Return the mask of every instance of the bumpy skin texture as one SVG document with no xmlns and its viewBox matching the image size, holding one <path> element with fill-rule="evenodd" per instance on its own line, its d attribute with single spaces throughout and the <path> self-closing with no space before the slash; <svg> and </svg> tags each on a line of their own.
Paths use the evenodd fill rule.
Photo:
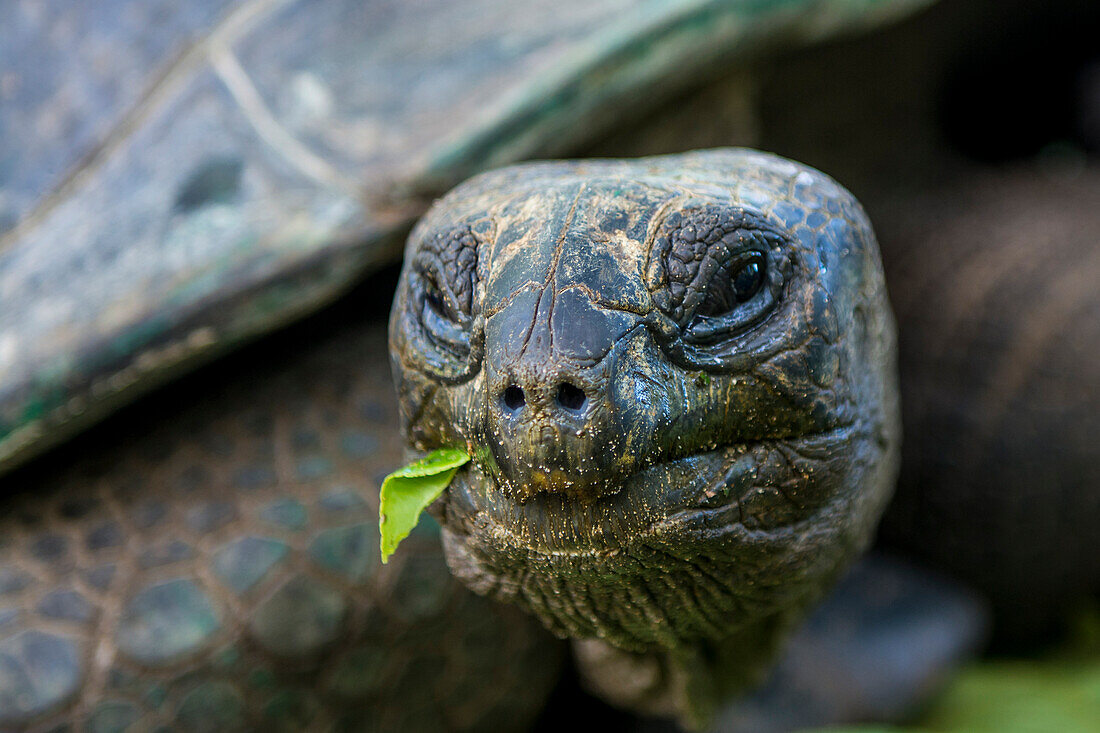
<svg viewBox="0 0 1100 733">
<path fill-rule="evenodd" d="M 898 437 L 893 330 L 873 233 L 857 201 L 824 174 L 777 157 L 746 150 L 719 150 L 638 160 L 535 163 L 475 177 L 438 202 L 411 235 L 391 321 L 391 345 L 408 439 L 415 449 L 463 445 L 474 455 L 438 505 L 451 570 L 478 592 L 522 604 L 560 635 L 603 640 L 622 652 L 582 653 L 582 660 L 658 653 L 661 680 L 642 689 L 598 675 L 604 692 L 621 703 L 701 717 L 724 693 L 748 680 L 792 622 L 866 544 L 894 483 Z"/>
<path fill-rule="evenodd" d="M 420 530 L 385 568 L 378 562 L 377 483 L 402 460 L 381 324 L 358 324 L 314 342 L 305 354 L 274 352 L 278 368 L 243 370 L 183 409 L 177 404 L 111 439 L 97 439 L 59 464 L 12 476 L 0 516 L 0 730 L 52 730 L 61 725 L 88 730 L 450 730 L 524 728 L 538 710 L 557 674 L 558 646 L 534 621 L 518 611 L 477 598 L 449 577 L 435 532 Z"/>
</svg>

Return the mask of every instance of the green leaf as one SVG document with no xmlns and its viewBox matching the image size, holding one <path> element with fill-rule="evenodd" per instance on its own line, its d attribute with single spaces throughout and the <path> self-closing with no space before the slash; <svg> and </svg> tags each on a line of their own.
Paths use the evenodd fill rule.
<svg viewBox="0 0 1100 733">
<path fill-rule="evenodd" d="M 394 471 L 384 479 L 380 492 L 379 526 L 382 562 L 386 563 L 401 541 L 408 536 L 417 523 L 423 510 L 445 490 L 453 478 L 458 468 L 470 460 L 469 454 L 460 449 L 439 449 L 420 460 Z"/>
</svg>

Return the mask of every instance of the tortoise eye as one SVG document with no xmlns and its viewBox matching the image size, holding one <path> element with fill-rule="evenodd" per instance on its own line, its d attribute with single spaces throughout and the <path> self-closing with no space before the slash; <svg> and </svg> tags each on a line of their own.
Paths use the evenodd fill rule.
<svg viewBox="0 0 1100 733">
<path fill-rule="evenodd" d="M 463 224 L 428 234 L 420 241 L 416 249 L 408 278 L 408 300 L 410 321 L 416 324 L 416 333 L 425 352 L 434 354 L 440 365 L 450 360 L 466 361 L 471 354 L 471 331 L 475 313 L 475 292 L 478 285 L 477 268 L 480 237 L 470 225 Z"/>
<path fill-rule="evenodd" d="M 744 303 L 751 299 L 760 289 L 764 281 L 764 264 L 762 256 L 749 262 L 744 263 L 734 275 L 732 281 L 734 296 L 738 303 Z"/>
<path fill-rule="evenodd" d="M 422 280 L 423 305 L 420 320 L 424 328 L 436 344 L 464 355 L 469 349 L 469 318 L 457 312 L 431 276 L 423 275 Z"/>
<path fill-rule="evenodd" d="M 437 315 L 453 321 L 456 320 L 453 313 L 447 308 L 444 297 L 438 286 L 430 279 L 426 278 L 424 287 L 425 293 L 425 304 L 433 310 Z"/>
<path fill-rule="evenodd" d="M 752 300 L 760 291 L 766 281 L 766 255 L 761 252 L 751 251 L 740 257 L 735 258 L 727 267 L 722 268 L 708 285 L 705 297 L 695 312 L 695 318 L 721 316 Z"/>
<path fill-rule="evenodd" d="M 473 305 L 473 295 L 477 280 L 478 237 L 469 226 L 462 225 L 425 238 L 418 249 L 414 263 L 414 270 L 418 276 L 418 286 L 424 307 L 433 311 L 434 315 L 456 324 L 466 325 L 472 315 Z"/>
<path fill-rule="evenodd" d="M 685 339 L 698 344 L 715 343 L 745 331 L 763 320 L 777 306 L 784 280 L 783 269 L 772 267 L 781 260 L 772 261 L 776 256 L 760 251 L 748 251 L 733 260 L 724 271 L 720 270 L 707 286 L 704 298 L 695 311 L 684 332 Z"/>
<path fill-rule="evenodd" d="M 722 344 L 739 337 L 765 320 L 780 302 L 788 268 L 786 252 L 790 247 L 788 238 L 760 215 L 740 208 L 711 203 L 676 211 L 666 218 L 652 248 L 657 266 L 653 269 L 654 302 L 679 325 L 683 341 L 695 348 L 723 348 Z"/>
</svg>

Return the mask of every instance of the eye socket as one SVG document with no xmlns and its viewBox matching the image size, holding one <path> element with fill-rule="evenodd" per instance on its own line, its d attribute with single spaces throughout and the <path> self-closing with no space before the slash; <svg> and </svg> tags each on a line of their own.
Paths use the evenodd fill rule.
<svg viewBox="0 0 1100 733">
<path fill-rule="evenodd" d="M 459 225 L 424 237 L 417 248 L 409 277 L 410 297 L 408 301 L 411 317 L 418 325 L 417 329 L 433 348 L 464 359 L 470 352 L 470 330 L 474 308 L 474 291 L 477 285 L 477 265 L 479 237 L 469 225 Z"/>
<path fill-rule="evenodd" d="M 798 314 L 787 300 L 800 298 L 803 267 L 798 243 L 782 228 L 758 211 L 721 201 L 692 199 L 686 201 L 658 222 L 646 265 L 646 280 L 655 306 L 665 318 L 658 320 L 654 333 L 670 360 L 689 368 L 728 371 L 749 360 L 751 354 L 775 340 L 779 327 L 767 327 L 777 319 L 784 323 Z"/>
<path fill-rule="evenodd" d="M 759 214 L 741 208 L 707 202 L 672 213 L 664 221 L 653 245 L 654 268 L 651 280 L 655 303 L 680 326 L 680 335 L 685 343 L 700 347 L 716 345 L 738 336 L 762 322 L 774 308 L 781 297 L 789 266 L 786 253 L 789 249 L 789 239 Z"/>
</svg>

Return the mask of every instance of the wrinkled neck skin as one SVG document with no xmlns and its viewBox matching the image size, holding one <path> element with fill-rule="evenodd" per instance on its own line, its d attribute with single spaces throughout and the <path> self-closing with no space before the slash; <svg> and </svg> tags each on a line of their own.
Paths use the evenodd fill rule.
<svg viewBox="0 0 1100 733">
<path fill-rule="evenodd" d="M 873 232 L 855 198 L 822 173 L 774 156 L 735 148 L 635 160 L 532 163 L 472 178 L 439 201 L 411 234 L 391 318 L 391 352 L 407 439 L 413 451 L 464 446 L 474 457 L 435 505 L 451 570 L 474 591 L 526 607 L 558 635 L 579 639 L 577 656 L 592 687 L 618 704 L 702 724 L 722 700 L 760 675 L 788 630 L 868 543 L 895 479 L 899 436 L 893 328 Z"/>
</svg>

